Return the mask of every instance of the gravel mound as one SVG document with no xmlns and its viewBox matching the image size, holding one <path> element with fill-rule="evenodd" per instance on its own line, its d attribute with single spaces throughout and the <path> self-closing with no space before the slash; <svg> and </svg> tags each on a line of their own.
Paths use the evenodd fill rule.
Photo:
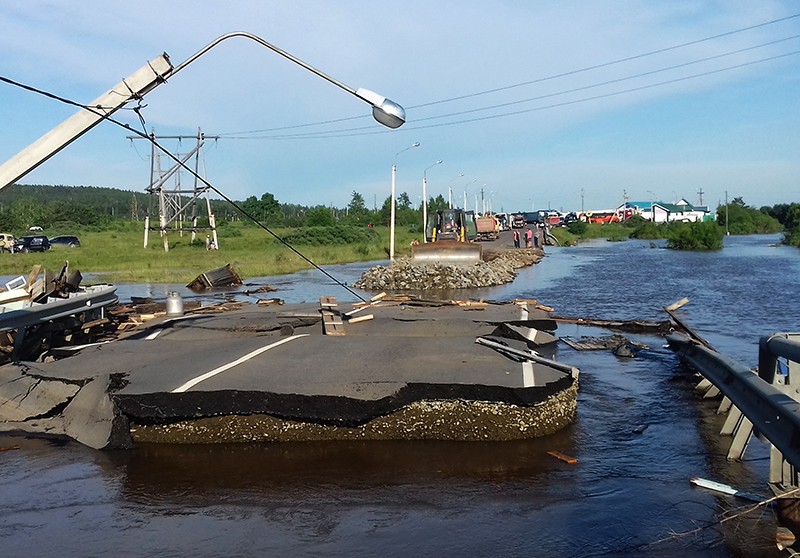
<svg viewBox="0 0 800 558">
<path fill-rule="evenodd" d="M 514 281 L 516 270 L 540 262 L 542 255 L 541 251 L 533 249 L 517 249 L 500 251 L 492 254 L 493 258 L 489 261 L 484 261 L 469 265 L 451 265 L 440 263 L 416 264 L 408 258 L 397 259 L 394 263 L 388 266 L 377 266 L 367 270 L 353 286 L 367 290 L 415 290 L 438 289 L 467 289 L 500 285 Z"/>
</svg>

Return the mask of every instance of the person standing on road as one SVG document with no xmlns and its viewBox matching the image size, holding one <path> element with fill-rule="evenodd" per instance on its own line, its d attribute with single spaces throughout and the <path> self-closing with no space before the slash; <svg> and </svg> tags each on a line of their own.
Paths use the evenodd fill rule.
<svg viewBox="0 0 800 558">
<path fill-rule="evenodd" d="M 519 231 L 515 229 L 513 232 L 513 239 L 514 247 L 516 248 L 520 248 L 520 235 Z"/>
<path fill-rule="evenodd" d="M 529 226 L 525 231 L 526 248 L 531 248 L 532 246 L 532 239 L 533 233 L 532 235 L 532 231 Z"/>
</svg>

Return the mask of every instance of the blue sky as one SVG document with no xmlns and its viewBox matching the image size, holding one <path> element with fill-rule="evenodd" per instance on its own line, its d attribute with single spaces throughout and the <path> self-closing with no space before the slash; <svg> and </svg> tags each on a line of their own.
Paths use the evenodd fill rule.
<svg viewBox="0 0 800 558">
<path fill-rule="evenodd" d="M 447 195 L 448 187 L 472 209 L 481 189 L 494 210 L 606 208 L 630 200 L 682 198 L 711 205 L 738 196 L 754 207 L 800 201 L 800 16 L 800 5 L 791 1 L 496 1 L 411 1 L 391 5 L 327 0 L 197 2 L 189 1 L 121 3 L 32 0 L 6 5 L 0 13 L 0 75 L 86 104 L 164 51 L 178 65 L 220 35 L 233 31 L 252 32 L 348 85 L 375 90 L 406 107 L 408 122 L 400 130 L 386 130 L 372 120 L 368 106 L 300 67 L 245 39 L 233 39 L 216 47 L 144 98 L 145 129 L 160 135 L 194 135 L 199 128 L 222 139 L 207 144 L 203 158 L 208 180 L 236 200 L 270 191 L 280 202 L 345 206 L 357 190 L 371 207 L 389 196 L 392 164 L 397 161 L 397 189 L 418 203 L 425 168 L 429 193 Z M 131 133 L 105 122 L 21 180 L 25 183 L 107 186 L 143 192 L 149 181 L 148 146 L 125 138 Z M 73 108 L 0 82 L 0 161 L 9 158 L 75 112 Z M 116 117 L 141 130 L 143 126 L 133 111 L 121 111 Z M 185 151 L 188 145 L 165 142 L 173 151 Z M 403 151 L 416 141 L 421 147 Z"/>
</svg>

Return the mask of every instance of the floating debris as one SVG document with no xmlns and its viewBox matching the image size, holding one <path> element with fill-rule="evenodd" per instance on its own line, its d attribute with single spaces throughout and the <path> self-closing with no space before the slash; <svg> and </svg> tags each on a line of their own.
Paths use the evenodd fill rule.
<svg viewBox="0 0 800 558">
<path fill-rule="evenodd" d="M 215 288 L 223 288 L 243 285 L 239 275 L 233 269 L 230 264 L 226 264 L 225 266 L 211 270 L 200 275 L 187 285 L 188 288 L 196 292 L 200 292 Z"/>
</svg>

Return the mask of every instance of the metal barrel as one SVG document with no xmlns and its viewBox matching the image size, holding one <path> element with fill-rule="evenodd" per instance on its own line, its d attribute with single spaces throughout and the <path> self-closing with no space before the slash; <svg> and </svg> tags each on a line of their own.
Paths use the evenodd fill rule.
<svg viewBox="0 0 800 558">
<path fill-rule="evenodd" d="M 168 294 L 166 302 L 166 312 L 167 316 L 183 316 L 184 314 L 183 302 L 181 297 L 179 293 L 173 291 Z"/>
</svg>

